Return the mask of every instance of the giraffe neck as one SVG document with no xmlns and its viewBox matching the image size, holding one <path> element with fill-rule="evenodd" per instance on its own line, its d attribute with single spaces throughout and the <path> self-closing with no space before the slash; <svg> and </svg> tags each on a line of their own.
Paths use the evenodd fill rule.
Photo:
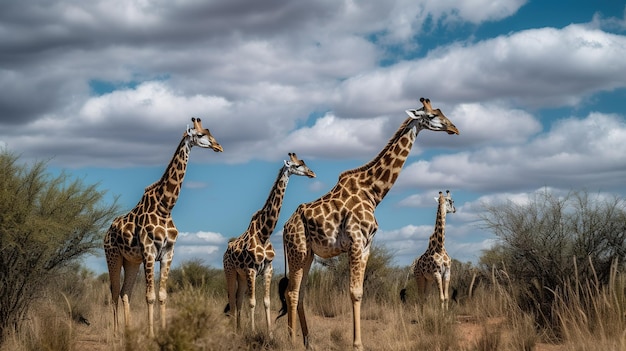
<svg viewBox="0 0 626 351">
<path fill-rule="evenodd" d="M 148 187 L 146 189 L 145 193 L 151 192 L 156 201 L 158 209 L 163 212 L 170 213 L 174 207 L 179 196 L 182 185 L 185 175 L 191 147 L 185 137 L 183 137 L 167 167 L 161 179 Z"/>
<path fill-rule="evenodd" d="M 384 148 L 376 157 L 366 164 L 358 168 L 344 172 L 340 175 L 340 179 L 349 176 L 355 176 L 360 178 L 359 181 L 360 190 L 368 192 L 369 198 L 377 205 L 380 203 L 396 181 L 409 154 L 415 140 L 421 128 L 419 124 L 413 123 L 414 119 L 408 118 L 400 127 Z"/>
<path fill-rule="evenodd" d="M 249 232 L 257 235 L 259 240 L 264 243 L 268 240 L 275 228 L 279 217 L 286 189 L 289 179 L 289 174 L 285 165 L 280 170 L 276 180 L 263 207 L 255 213 L 249 227 Z"/>
<path fill-rule="evenodd" d="M 445 231 L 446 209 L 446 205 L 445 201 L 440 201 L 437 213 L 434 231 L 429 240 L 429 245 L 428 250 L 431 252 L 440 252 L 443 250 L 445 237 Z"/>
</svg>

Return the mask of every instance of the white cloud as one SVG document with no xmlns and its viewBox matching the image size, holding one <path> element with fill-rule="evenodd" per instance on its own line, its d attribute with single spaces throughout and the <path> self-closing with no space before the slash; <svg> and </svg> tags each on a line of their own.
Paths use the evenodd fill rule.
<svg viewBox="0 0 626 351">
<path fill-rule="evenodd" d="M 386 118 L 360 119 L 340 119 L 331 113 L 317 119 L 313 126 L 300 128 L 287 136 L 283 144 L 294 150 L 308 154 L 313 154 L 329 158 L 356 157 L 364 155 L 371 156 L 376 154 L 385 144 L 388 136 L 384 135 Z"/>
<path fill-rule="evenodd" d="M 407 103 L 427 93 L 433 101 L 451 102 L 476 101 L 496 101 L 500 100 L 538 107 L 545 106 L 572 106 L 581 102 L 586 96 L 599 91 L 607 91 L 626 86 L 626 61 L 621 59 L 626 55 L 626 37 L 605 32 L 582 25 L 573 24 L 561 29 L 551 28 L 531 29 L 500 36 L 475 43 L 454 43 L 431 51 L 426 57 L 399 63 L 350 78 L 343 83 L 337 93 L 338 110 L 349 109 L 351 105 L 363 110 L 389 108 L 393 101 Z"/>
<path fill-rule="evenodd" d="M 188 118 L 192 116 L 211 119 L 211 116 L 224 115 L 231 105 L 222 97 L 193 95 L 189 96 L 182 96 L 173 92 L 171 87 L 162 82 L 153 81 L 143 83 L 134 89 L 128 89 L 118 90 L 101 96 L 93 97 L 87 100 L 79 112 L 80 116 L 90 124 L 101 125 L 107 123 L 124 123 L 134 119 L 138 125 L 158 122 L 158 125 L 168 128 L 180 125 L 182 115 Z"/>
<path fill-rule="evenodd" d="M 623 158 L 626 153 L 626 123 L 622 116 L 592 113 L 584 118 L 570 118 L 561 120 L 548 131 L 541 135 L 519 144 L 481 147 L 470 151 L 442 155 L 434 157 L 430 160 L 421 160 L 406 165 L 396 184 L 399 187 L 435 188 L 441 186 L 472 191 L 537 188 L 543 186 L 566 187 L 602 187 L 621 184 L 621 177 L 615 175 L 625 172 Z"/>
<path fill-rule="evenodd" d="M 229 240 L 220 233 L 201 231 L 192 233 L 184 232 L 180 232 L 177 241 L 177 245 L 204 245 L 223 244 Z"/>
</svg>

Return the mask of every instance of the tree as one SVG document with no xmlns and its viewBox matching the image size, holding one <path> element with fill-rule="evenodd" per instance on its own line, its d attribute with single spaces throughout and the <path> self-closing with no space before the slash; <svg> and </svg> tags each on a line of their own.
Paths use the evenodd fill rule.
<svg viewBox="0 0 626 351">
<path fill-rule="evenodd" d="M 481 260 L 482 265 L 499 265 L 522 289 L 523 293 L 528 299 L 527 306 L 539 306 L 541 315 L 549 317 L 554 294 L 549 292 L 564 288 L 573 279 L 601 284 L 607 283 L 611 274 L 611 265 L 617 263 L 623 264 L 626 257 L 626 201 L 616 196 L 609 197 L 601 195 L 591 196 L 585 191 L 571 191 L 563 197 L 546 190 L 529 197 L 529 201 L 525 203 L 508 202 L 503 204 L 493 204 L 485 205 L 485 211 L 481 218 L 485 227 L 493 232 L 499 239 L 499 243 L 493 248 L 485 252 Z"/>
<path fill-rule="evenodd" d="M 65 267 L 76 262 L 84 255 L 100 247 L 103 234 L 118 211 L 117 198 L 110 205 L 103 204 L 104 192 L 98 191 L 96 185 L 85 185 L 79 180 L 73 180 L 65 173 L 55 176 L 46 173 L 46 164 L 38 161 L 29 167 L 18 163 L 18 157 L 5 149 L 0 149 L 0 344 L 9 329 L 17 329 L 32 303 L 44 290 L 47 282 L 51 281 Z"/>
<path fill-rule="evenodd" d="M 392 267 L 393 254 L 384 245 L 373 243 L 370 248 L 370 254 L 365 272 L 363 289 L 366 296 L 371 297 L 379 301 L 389 301 L 390 298 L 395 298 L 394 292 L 390 291 L 388 284 L 391 276 L 397 275 L 397 270 Z M 336 256 L 326 259 L 320 258 L 316 260 L 327 270 L 328 278 L 332 280 L 331 286 L 335 287 L 340 290 L 347 290 L 349 287 L 350 269 L 349 258 L 346 254 Z"/>
</svg>

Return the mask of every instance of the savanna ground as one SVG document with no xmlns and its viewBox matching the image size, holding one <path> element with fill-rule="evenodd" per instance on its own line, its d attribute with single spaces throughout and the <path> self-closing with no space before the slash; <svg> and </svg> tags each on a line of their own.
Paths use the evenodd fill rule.
<svg viewBox="0 0 626 351">
<path fill-rule="evenodd" d="M 591 350 L 626 350 L 624 307 L 624 279 L 616 274 L 612 281 L 612 290 L 596 290 L 595 308 L 567 295 L 567 303 L 556 306 L 560 333 L 558 338 L 546 328 L 538 326 L 535 316 L 521 310 L 516 303 L 513 291 L 495 281 L 491 284 L 474 284 L 472 296 L 459 291 L 457 302 L 451 302 L 449 312 L 442 313 L 435 295 L 431 294 L 422 312 L 412 281 L 408 286 L 408 300 L 404 305 L 397 296 L 404 283 L 404 270 L 397 269 L 386 277 L 388 285 L 367 288 L 362 307 L 362 334 L 366 350 L 527 350 L 548 351 Z M 114 337 L 107 276 L 95 277 L 89 274 L 75 275 L 70 273 L 51 286 L 26 317 L 19 333 L 10 334 L 0 351 L 42 350 L 254 350 L 293 350 L 304 349 L 299 329 L 296 342 L 292 344 L 287 335 L 286 316 L 272 325 L 273 337 L 269 338 L 265 324 L 261 290 L 257 289 L 256 332 L 247 331 L 249 316 L 245 311 L 242 317 L 243 331 L 236 332 L 234 318 L 225 317 L 223 310 L 227 300 L 221 270 L 207 268 L 201 278 L 191 279 L 174 271 L 168 303 L 168 327 L 162 331 L 158 325 L 158 308 L 154 308 L 157 337 L 153 340 L 147 338 L 145 292 L 143 283 L 137 285 L 131 301 L 132 325 L 118 337 Z M 305 306 L 309 324 L 311 346 L 316 350 L 345 350 L 352 348 L 352 314 L 347 285 L 340 286 L 323 267 L 312 270 Z M 276 317 L 280 305 L 276 290 L 278 276 L 272 285 L 272 321 Z M 192 264 L 191 268 L 202 271 L 202 266 Z M 123 327 L 123 315 L 119 322 Z"/>
</svg>

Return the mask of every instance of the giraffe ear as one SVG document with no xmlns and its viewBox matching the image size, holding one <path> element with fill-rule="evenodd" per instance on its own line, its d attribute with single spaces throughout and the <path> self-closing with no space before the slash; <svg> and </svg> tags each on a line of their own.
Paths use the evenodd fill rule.
<svg viewBox="0 0 626 351">
<path fill-rule="evenodd" d="M 435 201 L 437 201 L 438 203 L 439 199 L 438 197 L 434 197 Z"/>
<path fill-rule="evenodd" d="M 409 116 L 410 117 L 414 119 L 425 116 L 427 114 L 422 110 L 424 109 L 407 109 L 409 110 L 405 110 L 405 111 Z"/>
</svg>

